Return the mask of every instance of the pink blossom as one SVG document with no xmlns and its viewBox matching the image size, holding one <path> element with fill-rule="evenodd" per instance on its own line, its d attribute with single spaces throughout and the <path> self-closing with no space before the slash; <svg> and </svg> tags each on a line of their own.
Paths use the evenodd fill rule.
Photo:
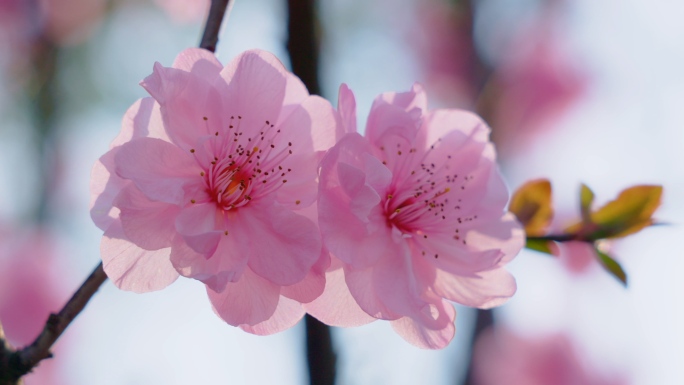
<svg viewBox="0 0 684 385">
<path fill-rule="evenodd" d="M 499 92 L 495 97 L 492 115 L 492 125 L 496 128 L 497 142 L 505 146 L 506 151 L 525 148 L 524 144 L 537 134 L 556 120 L 580 97 L 586 88 L 589 79 L 568 59 L 568 53 L 562 49 L 559 41 L 550 30 L 547 23 L 541 22 L 528 31 L 520 34 L 495 71 L 493 82 Z"/>
<path fill-rule="evenodd" d="M 534 339 L 524 339 L 504 329 L 496 329 L 485 332 L 477 342 L 474 352 L 474 361 L 476 385 L 498 385 L 502 384 L 513 385 L 624 385 L 626 381 L 615 378 L 604 378 L 582 362 L 576 350 L 567 336 L 560 334 Z"/>
<path fill-rule="evenodd" d="M 210 0 L 154 0 L 156 4 L 165 10 L 175 21 L 183 23 L 193 22 L 197 22 L 206 16 L 209 8 Z"/>
<path fill-rule="evenodd" d="M 101 250 L 105 272 L 120 289 L 143 292 L 165 288 L 180 275 L 204 282 L 215 311 L 227 322 L 257 334 L 270 334 L 294 325 L 304 313 L 300 303 L 313 301 L 322 291 L 325 283 L 324 273 L 329 263 L 328 254 L 322 248 L 315 204 L 317 193 L 317 167 L 324 150 L 332 146 L 336 138 L 336 120 L 334 111 L 328 102 L 318 96 L 310 96 L 299 79 L 287 71 L 272 54 L 256 50 L 243 53 L 224 68 L 209 51 L 188 48 L 178 56 L 171 69 L 155 63 L 153 74 L 140 83 L 153 96 L 138 101 L 126 112 L 120 135 L 93 169 L 91 213 L 96 224 L 105 230 Z"/>
<path fill-rule="evenodd" d="M 576 241 L 569 242 L 564 242 L 559 244 L 558 247 L 560 251 L 559 256 L 562 263 L 567 269 L 570 272 L 574 274 L 580 274 L 587 271 L 592 265 L 594 265 L 597 258 L 596 252 L 592 243 Z"/>
<path fill-rule="evenodd" d="M 426 94 L 418 84 L 410 92 L 382 94 L 375 100 L 367 121 L 365 136 L 355 133 L 353 94 L 343 86 L 340 95 L 341 120 L 349 132 L 330 150 L 321 163 L 319 195 L 319 221 L 325 245 L 341 262 L 349 292 L 363 311 L 374 318 L 389 320 L 396 332 L 409 342 L 423 348 L 444 348 L 454 336 L 455 309 L 447 300 L 486 309 L 501 304 L 514 294 L 516 287 L 513 277 L 502 267 L 516 255 L 523 246 L 524 234 L 512 215 L 503 212 L 509 195 L 496 166 L 494 148 L 488 140 L 489 129 L 477 115 L 458 110 L 427 110 Z M 310 309 L 314 316 L 321 317 L 317 309 Z"/>
<path fill-rule="evenodd" d="M 473 46 L 472 32 L 473 28 L 470 10 L 460 3 L 441 0 L 421 1 L 416 12 L 416 21 L 418 25 L 407 30 L 408 39 L 416 53 L 416 57 L 426 79 L 426 88 L 435 93 L 439 99 L 452 105 L 465 106 L 474 106 L 477 91 L 475 81 L 478 75 L 478 66 L 476 53 Z"/>
</svg>

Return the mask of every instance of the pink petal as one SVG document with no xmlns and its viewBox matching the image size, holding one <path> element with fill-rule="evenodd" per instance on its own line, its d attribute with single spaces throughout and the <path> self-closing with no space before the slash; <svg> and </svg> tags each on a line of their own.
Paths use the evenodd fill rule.
<svg viewBox="0 0 684 385">
<path fill-rule="evenodd" d="M 373 290 L 378 301 L 392 313 L 403 316 L 419 313 L 428 305 L 423 295 L 427 288 L 423 287 L 416 273 L 410 252 L 405 244 L 400 244 L 390 249 L 388 248 L 374 267 L 372 276 Z M 347 279 L 352 294 L 357 298 L 358 290 L 351 287 L 351 281 Z"/>
<path fill-rule="evenodd" d="M 136 185 L 148 198 L 158 201 L 176 204 L 186 204 L 183 189 L 186 184 L 202 183 L 199 166 L 187 154 L 177 147 L 160 139 L 146 138 L 140 138 L 122 145 L 115 156 L 116 172 L 120 177 L 132 180 Z"/>
<path fill-rule="evenodd" d="M 286 85 L 285 94 L 283 102 L 283 105 L 295 105 L 299 104 L 309 97 L 310 95 L 306 87 L 303 83 L 297 76 L 293 74 L 288 72 L 286 75 Z"/>
<path fill-rule="evenodd" d="M 243 53 L 229 63 L 221 72 L 221 76 L 228 84 L 228 88 L 224 95 L 222 112 L 228 116 L 241 117 L 240 122 L 243 126 L 257 130 L 265 125 L 265 121 L 276 122 L 279 116 L 285 97 L 287 81 L 287 72 L 280 61 L 273 55 L 265 51 L 254 50 Z"/>
<path fill-rule="evenodd" d="M 220 91 L 227 87 L 220 77 L 216 77 L 216 82 L 210 83 L 201 76 L 175 68 L 166 68 L 156 62 L 153 74 L 144 79 L 141 84 L 160 105 L 165 129 L 171 141 L 184 150 L 189 151 L 196 146 L 200 138 L 221 130 L 227 118 L 222 110 L 222 101 Z"/>
<path fill-rule="evenodd" d="M 197 48 L 187 48 L 176 57 L 173 63 L 172 67 L 185 71 L 190 72 L 210 83 L 214 81 L 219 75 L 223 67 L 214 54 L 208 50 Z"/>
<path fill-rule="evenodd" d="M 311 96 L 304 100 L 301 105 L 293 106 L 285 119 L 276 125 L 282 133 L 274 137 L 273 145 L 278 148 L 287 146 L 292 153 L 282 163 L 282 167 L 293 171 L 288 174 L 287 183 L 278 190 L 278 200 L 294 209 L 299 209 L 291 205 L 296 201 L 300 201 L 299 208 L 308 206 L 315 201 L 317 193 L 318 166 L 323 152 L 335 144 L 335 137 L 336 121 L 333 109 L 329 102 L 317 96 Z"/>
<path fill-rule="evenodd" d="M 118 216 L 118 209 L 113 208 L 113 201 L 122 189 L 130 182 L 121 178 L 112 171 L 115 169 L 114 160 L 118 147 L 106 153 L 95 163 L 91 172 L 90 189 L 90 215 L 95 224 L 102 230 L 106 230 Z"/>
<path fill-rule="evenodd" d="M 232 241 L 229 237 L 223 236 L 220 239 L 213 254 L 208 258 L 189 247 L 182 237 L 178 237 L 174 239 L 170 257 L 171 262 L 178 272 L 185 277 L 196 279 L 201 281 L 207 285 L 210 289 L 216 292 L 220 292 L 224 290 L 229 283 L 238 281 L 247 264 L 247 256 L 236 252 Z"/>
<path fill-rule="evenodd" d="M 510 273 L 503 268 L 499 268 L 493 270 L 481 272 L 469 277 L 454 275 L 441 270 L 437 270 L 437 275 L 433 288 L 436 294 L 452 301 L 468 306 L 486 309 L 501 305 L 507 301 L 516 291 L 517 286 L 513 277 Z"/>
<path fill-rule="evenodd" d="M 119 146 L 134 139 L 145 137 L 159 138 L 166 141 L 170 141 L 165 131 L 163 123 L 159 104 L 152 98 L 148 97 L 137 100 L 126 112 L 123 118 L 121 131 L 111 144 L 110 148 Z"/>
<path fill-rule="evenodd" d="M 247 332 L 258 335 L 270 335 L 291 328 L 299 322 L 305 313 L 300 303 L 284 296 L 280 296 L 278 304 L 274 313 L 270 318 L 265 321 L 253 325 L 245 324 L 240 325 L 240 328 Z"/>
<path fill-rule="evenodd" d="M 341 134 L 350 133 L 357 133 L 357 127 L 356 102 L 353 92 L 349 89 L 347 85 L 343 83 L 340 86 L 338 94 L 338 106 L 337 108 L 340 116 L 341 122 L 340 121 Z"/>
<path fill-rule="evenodd" d="M 319 222 L 326 245 L 341 260 L 359 267 L 371 265 L 386 246 L 388 227 L 379 207 L 380 199 L 378 191 L 384 191 L 390 182 L 391 174 L 378 160 L 369 155 L 370 148 L 367 142 L 357 134 L 349 134 L 330 150 L 321 163 L 321 179 L 319 193 Z"/>
<path fill-rule="evenodd" d="M 318 298 L 311 302 L 303 305 L 307 312 L 322 322 L 330 326 L 347 327 L 351 327 L 360 326 L 376 320 L 361 309 L 352 296 L 345 281 L 344 272 L 338 259 L 336 267 L 326 273 L 325 278 L 325 289 L 322 294 Z"/>
<path fill-rule="evenodd" d="M 514 215 L 510 213 L 506 213 L 501 218 L 482 225 L 476 230 L 468 232 L 467 237 L 467 243 L 476 248 L 482 250 L 500 250 L 503 254 L 502 264 L 507 263 L 513 259 L 525 245 L 525 235 L 524 231 Z"/>
<path fill-rule="evenodd" d="M 373 280 L 373 268 L 367 268 L 362 270 L 358 269 L 351 270 L 345 268 L 344 275 L 346 284 L 350 293 L 355 301 L 362 310 L 373 318 L 389 320 L 401 318 L 402 315 L 394 312 L 385 305 L 375 292 L 375 286 Z"/>
<path fill-rule="evenodd" d="M 267 320 L 273 316 L 280 299 L 280 287 L 254 273 L 250 269 L 246 269 L 238 281 L 234 283 L 229 283 L 220 294 L 207 287 L 208 296 L 217 315 L 230 325 L 237 326 L 245 324 L 250 325 L 256 325 Z"/>
<path fill-rule="evenodd" d="M 451 322 L 444 322 L 443 327 L 439 329 L 434 329 L 428 328 L 422 323 L 411 317 L 403 317 L 397 320 L 391 321 L 392 328 L 408 342 L 418 347 L 426 349 L 444 349 L 451 341 L 455 334 L 454 320 L 456 315 L 453 306 L 442 302 L 440 311 L 443 311 L 440 315 Z"/>
<path fill-rule="evenodd" d="M 388 136 L 395 136 L 405 139 L 409 144 L 414 141 L 420 125 L 420 118 L 412 115 L 404 111 L 400 106 L 382 103 L 374 103 L 368 117 L 365 135 L 372 144 L 378 148 L 382 146 L 381 141 Z"/>
<path fill-rule="evenodd" d="M 290 155 L 287 160 L 283 163 L 283 168 L 290 169 L 295 171 L 288 174 L 286 183 L 277 190 L 276 198 L 279 203 L 291 210 L 299 210 L 305 207 L 309 207 L 316 202 L 318 189 L 318 167 L 321 156 L 320 154 L 303 152 L 301 155 Z"/>
<path fill-rule="evenodd" d="M 459 241 L 453 239 L 451 234 L 446 235 L 440 234 L 435 235 L 431 234 L 427 239 L 416 238 L 417 245 L 414 254 L 414 258 L 421 258 L 425 259 L 434 266 L 438 268 L 455 274 L 466 275 L 485 270 L 493 269 L 500 264 L 504 255 L 499 249 L 484 250 L 480 249 L 476 246 L 468 244 L 464 245 Z M 463 234 L 462 239 L 467 237 Z"/>
<path fill-rule="evenodd" d="M 175 220 L 175 226 L 179 234 L 183 236 L 184 242 L 192 249 L 208 258 L 213 255 L 226 229 L 223 223 L 222 211 L 217 208 L 216 204 L 212 203 L 199 203 L 189 205 L 180 211 Z"/>
<path fill-rule="evenodd" d="M 129 240 L 145 250 L 156 250 L 171 247 L 171 240 L 176 233 L 174 221 L 180 210 L 178 206 L 166 203 L 151 201 L 133 185 L 129 184 L 117 197 L 115 201 L 116 206 L 121 210 L 119 216 L 123 230 Z"/>
<path fill-rule="evenodd" d="M 237 211 L 234 217 L 226 221 L 230 237 L 236 237 L 234 253 L 241 253 L 249 257 L 249 266 L 255 273 L 276 284 L 285 286 L 295 284 L 303 279 L 320 256 L 321 248 L 321 243 L 319 231 L 316 225 L 309 219 L 285 209 L 277 205 L 261 204 L 252 201 L 251 204 Z"/>
<path fill-rule="evenodd" d="M 451 146 L 456 146 L 453 148 L 460 148 L 468 141 L 474 141 L 484 143 L 488 142 L 490 129 L 486 124 L 477 114 L 463 110 L 449 109 L 433 110 L 425 115 L 419 138 L 425 149 L 435 143 L 441 138 L 451 135 L 452 132 L 458 132 L 461 134 L 456 136 L 461 138 L 460 142 L 452 143 Z"/>
<path fill-rule="evenodd" d="M 160 290 L 177 280 L 178 274 L 169 261 L 169 248 L 152 251 L 141 249 L 125 238 L 120 221 L 114 221 L 106 231 L 101 241 L 101 254 L 103 262 L 104 271 L 114 284 L 121 289 L 138 293 Z"/>
<path fill-rule="evenodd" d="M 325 272 L 330 263 L 330 257 L 327 249 L 322 249 L 319 259 L 310 270 L 305 279 L 293 285 L 287 286 L 283 286 L 280 294 L 301 303 L 307 303 L 312 301 L 319 297 L 323 291 L 326 284 L 326 277 Z"/>
<path fill-rule="evenodd" d="M 427 96 L 421 84 L 415 82 L 410 91 L 398 93 L 396 92 L 389 92 L 381 94 L 374 103 L 381 101 L 399 107 L 405 111 L 415 115 L 423 115 L 427 110 Z"/>
</svg>

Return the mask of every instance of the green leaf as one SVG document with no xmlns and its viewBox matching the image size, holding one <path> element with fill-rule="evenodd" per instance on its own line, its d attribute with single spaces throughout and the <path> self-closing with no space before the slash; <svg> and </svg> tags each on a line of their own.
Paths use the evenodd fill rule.
<svg viewBox="0 0 684 385">
<path fill-rule="evenodd" d="M 555 256 L 558 256 L 559 254 L 558 246 L 553 241 L 534 239 L 527 239 L 525 247 L 529 249 L 544 253 Z"/>
<path fill-rule="evenodd" d="M 543 235 L 550 224 L 553 217 L 552 198 L 552 191 L 550 181 L 546 179 L 538 179 L 536 180 L 528 181 L 513 193 L 509 207 L 509 211 L 515 214 L 518 220 L 523 225 L 528 236 L 538 236 Z"/>
<path fill-rule="evenodd" d="M 607 271 L 622 283 L 626 288 L 627 284 L 627 277 L 626 273 L 623 269 L 620 264 L 608 255 L 602 252 L 596 248 L 596 252 L 600 263 L 606 271 Z"/>
</svg>

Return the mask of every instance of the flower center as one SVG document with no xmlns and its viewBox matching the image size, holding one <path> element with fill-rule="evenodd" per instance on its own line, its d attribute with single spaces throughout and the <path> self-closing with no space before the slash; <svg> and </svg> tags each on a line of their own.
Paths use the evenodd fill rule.
<svg viewBox="0 0 684 385">
<path fill-rule="evenodd" d="M 420 244 L 429 237 L 429 234 L 450 233 L 454 240 L 465 245 L 466 241 L 462 235 L 461 226 L 478 218 L 475 213 L 464 214 L 463 205 L 463 195 L 473 181 L 474 175 L 459 175 L 454 172 L 458 167 L 455 158 L 449 149 L 442 147 L 441 139 L 439 139 L 425 151 L 419 151 L 401 140 L 388 140 L 379 147 L 383 154 L 383 163 L 389 167 L 393 174 L 393 179 L 383 203 L 384 212 L 388 226 L 395 228 L 406 236 L 412 236 L 414 240 Z M 441 160 L 439 164 L 432 163 L 437 159 Z M 434 152 L 439 151 L 438 157 Z"/>
<path fill-rule="evenodd" d="M 199 148 L 189 150 L 204 170 L 199 174 L 203 178 L 205 189 L 211 200 L 224 210 L 231 210 L 247 205 L 250 201 L 270 194 L 281 188 L 287 181 L 287 175 L 293 170 L 285 167 L 287 160 L 292 153 L 292 143 L 277 139 L 281 131 L 267 120 L 262 127 L 250 129 L 241 125 L 242 116 L 230 118 L 230 123 L 209 137 Z M 190 199 L 191 204 L 197 203 L 197 199 Z M 203 117 L 206 124 L 208 117 Z"/>
</svg>

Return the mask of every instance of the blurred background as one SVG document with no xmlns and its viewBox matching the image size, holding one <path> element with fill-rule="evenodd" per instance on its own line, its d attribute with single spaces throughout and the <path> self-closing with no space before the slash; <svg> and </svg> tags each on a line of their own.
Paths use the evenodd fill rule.
<svg viewBox="0 0 684 385">
<path fill-rule="evenodd" d="M 322 94 L 336 104 L 337 87 L 345 81 L 356 94 L 360 128 L 375 96 L 382 92 L 408 90 L 415 81 L 425 84 L 431 108 L 455 107 L 478 111 L 491 124 L 502 170 L 512 190 L 531 178 L 548 177 L 553 183 L 558 229 L 577 218 L 579 183 L 589 184 L 601 205 L 633 184 L 662 184 L 666 192 L 656 218 L 671 225 L 654 227 L 608 245 L 630 277 L 627 289 L 593 262 L 581 263 L 583 249 L 565 248 L 560 259 L 525 250 L 509 265 L 519 284 L 515 298 L 494 311 L 494 327 L 471 342 L 477 312 L 457 305 L 457 335 L 449 347 L 441 351 L 424 351 L 407 344 L 384 321 L 349 330 L 332 329 L 339 384 L 465 384 L 473 345 L 475 354 L 468 385 L 683 385 L 684 381 L 684 289 L 682 248 L 684 197 L 684 46 L 684 3 L 662 0 L 318 0 L 316 28 L 320 41 L 320 82 Z M 0 0 L 0 318 L 10 343 L 20 347 L 35 338 L 50 311 L 57 311 L 98 263 L 101 231 L 92 224 L 88 213 L 90 169 L 118 132 L 122 115 L 130 104 L 147 94 L 137 83 L 151 72 L 155 60 L 168 66 L 179 51 L 199 43 L 208 0 Z M 119 291 L 108 281 L 54 347 L 55 358 L 43 362 L 27 379 L 27 384 L 304 384 L 308 382 L 303 324 L 271 337 L 255 337 L 223 323 L 212 311 L 201 283 L 181 278 L 164 291 L 140 295 Z M 237 0 L 220 36 L 217 54 L 223 64 L 245 49 L 258 48 L 273 52 L 287 65 L 288 5 L 297 7 L 298 1 Z"/>
</svg>

